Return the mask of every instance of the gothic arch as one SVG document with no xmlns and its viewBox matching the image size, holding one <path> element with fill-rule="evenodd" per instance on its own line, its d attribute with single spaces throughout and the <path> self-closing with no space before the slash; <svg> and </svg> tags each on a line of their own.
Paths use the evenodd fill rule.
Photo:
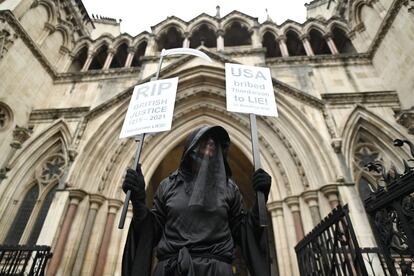
<svg viewBox="0 0 414 276">
<path fill-rule="evenodd" d="M 200 19 L 189 25 L 187 29 L 190 34 L 190 35 L 194 32 L 198 30 L 204 25 L 208 26 L 207 27 L 215 32 L 217 32 L 218 28 L 217 24 L 213 24 L 216 23 L 211 21 L 211 20 L 204 19 Z"/>
<path fill-rule="evenodd" d="M 304 34 L 300 28 L 300 27 L 293 23 L 294 22 L 289 22 L 289 23 L 283 26 L 280 30 L 283 35 L 285 35 L 290 31 L 294 32 L 299 37 L 303 35 Z"/>
<path fill-rule="evenodd" d="M 244 18 L 238 15 L 232 15 L 228 17 L 220 24 L 225 32 L 234 22 L 238 22 L 241 26 L 246 28 L 247 30 L 251 31 L 252 26 L 252 22 L 249 22 Z"/>
<path fill-rule="evenodd" d="M 163 48 L 167 49 L 172 48 L 177 48 L 182 47 L 184 38 L 184 33 L 183 29 L 179 26 L 175 24 L 168 24 L 170 25 L 166 26 L 164 30 L 160 32 L 156 35 L 157 47 L 160 52 Z"/>
<path fill-rule="evenodd" d="M 327 31 L 327 28 L 323 25 L 317 22 L 311 22 L 307 24 L 306 24 L 303 29 L 303 33 L 308 34 L 313 29 L 317 30 L 318 31 L 323 35 L 325 35 Z"/>
<path fill-rule="evenodd" d="M 72 49 L 72 54 L 76 55 L 82 48 L 86 46 L 89 51 L 93 50 L 92 49 L 92 43 L 90 39 L 88 38 L 84 38 L 86 39 L 82 39 L 77 42 L 73 50 Z"/>
<path fill-rule="evenodd" d="M 118 47 L 123 44 L 127 44 L 128 47 L 132 46 L 132 41 L 129 37 L 125 37 L 121 36 L 120 37 L 114 40 L 110 46 L 111 49 L 117 50 Z"/>
<path fill-rule="evenodd" d="M 57 22 L 57 18 L 56 13 L 57 13 L 55 4 L 52 1 L 48 0 L 42 0 L 38 2 L 38 5 L 42 5 L 47 10 L 48 16 L 48 20 L 47 22 L 53 25 L 54 25 L 55 22 Z"/>
<path fill-rule="evenodd" d="M 279 37 L 281 34 L 280 30 L 274 26 L 270 26 L 268 25 L 261 28 L 260 27 L 259 33 L 259 37 L 263 38 L 264 34 L 268 32 L 275 36 L 275 38 Z"/>
<path fill-rule="evenodd" d="M 352 167 L 352 154 L 357 142 L 358 135 L 363 131 L 371 136 L 370 137 L 379 148 L 384 152 L 395 165 L 400 164 L 402 158 L 409 159 L 409 154 L 405 149 L 397 148 L 392 145 L 392 141 L 397 138 L 404 138 L 405 135 L 389 123 L 370 111 L 366 109 L 362 106 L 358 105 L 352 112 L 345 123 L 342 133 L 343 145 L 343 153 L 346 161 L 349 167 Z"/>
<path fill-rule="evenodd" d="M 49 192 L 58 183 L 58 178 L 51 178 L 49 179 L 43 178 L 44 166 L 45 162 L 57 155 L 62 161 L 62 168 L 68 163 L 68 149 L 71 139 L 71 135 L 68 127 L 64 121 L 61 119 L 55 122 L 35 137 L 28 140 L 17 156 L 10 162 L 11 170 L 9 176 L 1 187 L 0 192 L 1 195 L 0 206 L 1 219 L 2 221 L 1 225 L 10 226 L 18 210 L 13 206 L 13 202 L 18 202 L 25 193 L 34 185 L 39 185 L 39 196 L 38 200 L 43 201 Z M 3 239 L 8 229 L 1 229 L 0 239 Z M 42 204 L 37 204 L 33 212 L 38 213 Z M 28 223 L 34 224 L 34 219 L 33 215 Z M 60 174 L 64 172 L 61 169 Z"/>
</svg>

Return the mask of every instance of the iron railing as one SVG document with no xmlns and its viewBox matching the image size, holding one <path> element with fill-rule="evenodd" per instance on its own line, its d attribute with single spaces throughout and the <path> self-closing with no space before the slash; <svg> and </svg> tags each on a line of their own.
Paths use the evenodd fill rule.
<svg viewBox="0 0 414 276">
<path fill-rule="evenodd" d="M 0 245 L 0 275 L 15 275 L 13 276 L 22 275 L 27 275 L 31 276 L 44 275 L 45 269 L 48 259 L 50 259 L 52 255 L 49 246 L 38 246 L 16 245 Z"/>
<path fill-rule="evenodd" d="M 387 172 L 382 163 L 377 161 L 368 164 L 367 167 L 370 171 L 374 171 L 382 175 L 382 184 L 371 188 L 373 191 L 369 197 L 364 200 L 365 208 L 370 220 L 371 226 L 375 236 L 378 245 L 381 249 L 386 263 L 389 270 L 390 275 L 414 275 L 412 264 L 414 259 L 414 167 L 410 167 L 408 163 L 414 159 L 403 160 L 405 170 L 401 175 L 394 166 Z M 411 153 L 414 158 L 414 145 L 408 141 L 398 139 L 394 141 L 394 146 L 400 147 L 407 143 L 410 147 Z"/>
<path fill-rule="evenodd" d="M 349 275 L 368 275 L 361 249 L 358 244 L 349 215 L 348 205 L 343 206 L 339 206 L 335 209 L 326 217 L 308 234 L 295 246 L 300 273 L 303 276 L 308 276 L 324 275 L 329 276 L 338 275 L 342 276 Z"/>
</svg>

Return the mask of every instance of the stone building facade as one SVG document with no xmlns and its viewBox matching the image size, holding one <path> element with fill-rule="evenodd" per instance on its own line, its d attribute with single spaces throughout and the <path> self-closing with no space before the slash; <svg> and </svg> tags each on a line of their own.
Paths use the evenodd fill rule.
<svg viewBox="0 0 414 276">
<path fill-rule="evenodd" d="M 50 245 L 54 254 L 48 268 L 48 275 L 119 275 L 121 257 L 127 229 L 119 230 L 117 224 L 124 195 L 120 188 L 126 168 L 132 164 L 136 143 L 132 140 L 118 138 L 123 120 L 134 85 L 149 81 L 156 71 L 160 50 L 164 48 L 186 47 L 199 48 L 212 58 L 212 64 L 191 56 L 166 58 L 161 73 L 162 78 L 179 76 L 178 89 L 172 131 L 147 137 L 143 150 L 142 163 L 147 185 L 148 205 L 159 182 L 177 166 L 184 138 L 195 127 L 202 124 L 220 124 L 229 131 L 232 142 L 230 164 L 248 207 L 255 197 L 248 181 L 253 170 L 248 115 L 226 112 L 224 66 L 225 62 L 270 67 L 279 114 L 278 118 L 258 117 L 259 141 L 263 167 L 273 176 L 273 184 L 268 205 L 270 222 L 269 239 L 273 275 L 299 275 L 293 246 L 339 203 L 348 204 L 359 242 L 364 246 L 375 245 L 361 200 L 369 192 L 368 183 L 375 186 L 378 181 L 363 170 L 363 164 L 376 159 L 401 167 L 401 157 L 408 158 L 408 152 L 391 144 L 394 138 L 414 139 L 414 0 L 357 0 L 339 1 L 315 0 L 306 5 L 309 18 L 302 24 L 289 20 L 279 25 L 268 19 L 261 24 L 255 17 L 234 11 L 222 17 L 218 8 L 215 15 L 201 14 L 188 22 L 172 16 L 134 37 L 119 31 L 119 21 L 99 16 L 89 16 L 80 0 L 0 0 L 0 244 L 29 244 Z M 241 262 L 236 262 L 240 275 L 246 275 Z M 131 218 L 131 209 L 127 217 L 127 225 Z"/>
</svg>

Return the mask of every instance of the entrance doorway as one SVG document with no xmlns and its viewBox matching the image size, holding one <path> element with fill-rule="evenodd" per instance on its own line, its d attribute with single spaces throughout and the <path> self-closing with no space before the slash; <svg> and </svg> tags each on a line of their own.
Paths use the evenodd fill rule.
<svg viewBox="0 0 414 276">
<path fill-rule="evenodd" d="M 239 148 L 232 144 L 229 149 L 228 160 L 232 173 L 232 178 L 238 186 L 244 199 L 245 208 L 251 208 L 255 200 L 255 195 L 251 183 L 251 176 L 254 169 L 250 160 L 242 152 Z M 162 162 L 159 164 L 151 178 L 147 190 L 147 203 L 148 207 L 151 207 L 154 194 L 157 189 L 160 182 L 167 177 L 179 167 L 183 151 L 185 140 L 183 140 L 164 157 Z M 234 275 L 241 276 L 249 276 L 247 268 L 239 250 L 236 250 L 236 258 L 233 269 Z M 269 240 L 271 263 L 273 267 L 277 263 L 275 260 L 275 244 L 274 246 L 272 231 L 269 231 Z M 271 220 L 269 217 L 269 228 L 272 229 Z M 275 267 L 271 269 L 274 271 Z"/>
</svg>

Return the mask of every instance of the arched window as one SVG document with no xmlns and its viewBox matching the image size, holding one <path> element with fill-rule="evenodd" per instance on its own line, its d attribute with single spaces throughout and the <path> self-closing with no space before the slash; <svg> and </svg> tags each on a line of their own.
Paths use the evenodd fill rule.
<svg viewBox="0 0 414 276">
<path fill-rule="evenodd" d="M 277 43 L 274 35 L 270 32 L 266 32 L 263 37 L 262 42 L 263 47 L 267 48 L 266 49 L 266 57 L 280 57 L 282 56 L 281 53 L 278 43 Z"/>
<path fill-rule="evenodd" d="M 326 41 L 322 35 L 318 30 L 312 29 L 309 33 L 310 39 L 310 43 L 313 51 L 315 55 L 324 55 L 331 54 L 331 52 L 328 45 Z"/>
<path fill-rule="evenodd" d="M 251 38 L 250 34 L 248 30 L 245 26 L 243 26 L 238 22 L 234 22 L 232 23 L 231 23 L 230 27 L 226 29 L 224 37 L 224 46 L 236 46 L 247 45 L 251 45 Z"/>
<path fill-rule="evenodd" d="M 368 198 L 371 194 L 372 192 L 370 187 L 371 183 L 365 176 L 361 176 L 360 180 L 358 182 L 358 189 L 359 195 L 362 201 L 363 201 Z"/>
<path fill-rule="evenodd" d="M 142 58 L 145 54 L 146 49 L 147 45 L 147 43 L 148 42 L 144 41 L 138 46 L 138 48 L 135 53 L 131 64 L 132 67 L 137 67 L 141 66 L 142 62 L 141 60 Z"/>
<path fill-rule="evenodd" d="M 47 194 L 43 201 L 42 206 L 37 216 L 36 221 L 32 229 L 29 239 L 27 243 L 30 244 L 35 244 L 38 238 L 42 228 L 51 204 L 57 189 L 58 185 L 55 185 Z"/>
<path fill-rule="evenodd" d="M 288 50 L 289 56 L 301 56 L 306 55 L 306 52 L 304 48 L 303 43 L 300 39 L 297 33 L 291 30 L 289 30 L 286 34 L 286 43 Z"/>
<path fill-rule="evenodd" d="M 87 58 L 88 52 L 88 48 L 86 45 L 80 49 L 73 60 L 71 66 L 70 66 L 68 71 L 71 72 L 80 72 L 83 67 Z"/>
<path fill-rule="evenodd" d="M 183 35 L 174 27 L 170 27 L 166 32 L 162 34 L 158 40 L 158 50 L 160 51 L 163 49 L 179 48 L 183 46 Z"/>
<path fill-rule="evenodd" d="M 202 24 L 197 30 L 193 32 L 190 38 L 190 48 L 196 48 L 202 45 L 209 48 L 215 48 L 217 45 L 217 41 L 216 36 L 214 31 L 205 24 Z"/>
<path fill-rule="evenodd" d="M 356 53 L 356 51 L 350 40 L 348 38 L 343 30 L 339 28 L 335 27 L 332 30 L 332 39 L 334 42 L 339 53 L 350 54 Z"/>
<path fill-rule="evenodd" d="M 58 186 L 59 180 L 63 173 L 66 162 L 65 157 L 60 152 L 51 155 L 36 169 L 34 174 L 36 179 L 28 186 L 30 187 L 26 194 L 22 196 L 23 200 L 17 202 L 21 202 L 16 214 L 14 220 L 9 229 L 6 237 L 3 243 L 10 244 L 17 244 L 22 243 L 31 244 L 35 244 L 40 234 Z M 19 195 L 16 195 L 15 199 L 19 199 Z"/>
<path fill-rule="evenodd" d="M 110 68 L 119 68 L 124 67 L 125 63 L 127 58 L 128 52 L 127 53 L 128 45 L 125 43 L 121 43 L 123 44 L 119 45 L 113 58 L 110 65 Z"/>
<path fill-rule="evenodd" d="M 98 70 L 102 69 L 105 63 L 108 53 L 108 46 L 105 44 L 103 44 L 96 52 L 92 61 L 88 69 L 89 70 Z"/>
<path fill-rule="evenodd" d="M 37 200 L 39 195 L 39 188 L 36 182 L 25 195 L 17 212 L 17 214 L 9 230 L 4 243 L 7 244 L 19 244 L 22 235 L 25 229 L 29 219 L 32 213 Z"/>
</svg>

